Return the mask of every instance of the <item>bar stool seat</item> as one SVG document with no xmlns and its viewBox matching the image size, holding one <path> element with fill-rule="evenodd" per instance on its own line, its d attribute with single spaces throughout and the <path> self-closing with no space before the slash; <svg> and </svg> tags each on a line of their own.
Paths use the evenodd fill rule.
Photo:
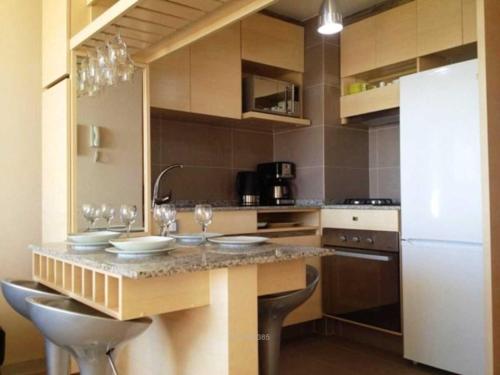
<svg viewBox="0 0 500 375">
<path fill-rule="evenodd" d="M 300 290 L 280 293 L 259 297 L 258 305 L 259 311 L 259 375 L 278 375 L 279 371 L 279 361 L 282 325 L 284 320 L 289 313 L 302 304 L 314 293 L 320 278 L 318 270 L 311 266 L 307 265 L 306 272 L 306 287 Z"/>
<path fill-rule="evenodd" d="M 34 297 L 57 298 L 64 298 L 61 294 L 37 282 L 28 280 L 16 280 L 6 279 L 1 281 L 1 286 L 4 297 L 11 307 L 18 313 L 27 319 L 31 320 L 29 311 L 29 307 L 25 298 Z M 47 375 L 65 375 L 69 374 L 70 368 L 70 356 L 69 352 L 59 347 L 45 337 L 45 347 L 46 367 Z"/>
<path fill-rule="evenodd" d="M 120 344 L 137 336 L 147 329 L 153 321 L 149 318 L 144 318 L 126 321 L 119 321 L 76 301 L 69 298 L 28 298 L 27 301 L 30 308 L 30 314 L 33 322 L 51 341 L 68 350 L 76 357 L 80 370 L 80 375 L 107 375 L 109 367 L 116 372 L 110 353 Z"/>
</svg>

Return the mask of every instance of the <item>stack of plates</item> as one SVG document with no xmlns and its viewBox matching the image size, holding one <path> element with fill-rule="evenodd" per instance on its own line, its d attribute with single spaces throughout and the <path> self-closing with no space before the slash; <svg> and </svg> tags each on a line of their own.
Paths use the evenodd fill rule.
<svg viewBox="0 0 500 375">
<path fill-rule="evenodd" d="M 198 244 L 202 242 L 203 240 L 203 234 L 201 233 L 186 233 L 184 234 L 172 234 L 171 236 L 177 240 L 181 243 L 186 244 Z M 211 233 L 207 232 L 205 235 L 207 239 L 209 239 L 222 236 L 222 234 L 218 233 Z"/>
<path fill-rule="evenodd" d="M 213 238 L 209 239 L 209 241 L 222 247 L 235 248 L 244 248 L 258 245 L 266 242 L 270 239 L 266 237 L 252 236 L 225 236 L 221 237 Z"/>
<path fill-rule="evenodd" d="M 68 234 L 67 239 L 67 243 L 75 250 L 89 251 L 94 250 L 101 250 L 109 246 L 109 241 L 120 237 L 121 233 L 114 232 L 110 231 L 98 231 L 94 232 L 88 232 L 80 233 Z"/>
<path fill-rule="evenodd" d="M 147 236 L 143 237 L 120 239 L 109 241 L 114 247 L 107 248 L 105 252 L 116 254 L 122 256 L 137 256 L 154 255 L 169 252 L 175 249 L 175 239 L 171 237 L 155 236 Z"/>
</svg>

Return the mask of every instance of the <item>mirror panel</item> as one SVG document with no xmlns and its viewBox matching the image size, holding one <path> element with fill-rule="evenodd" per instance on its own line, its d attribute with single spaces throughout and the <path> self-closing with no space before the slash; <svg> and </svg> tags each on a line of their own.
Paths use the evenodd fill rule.
<svg viewBox="0 0 500 375">
<path fill-rule="evenodd" d="M 89 203 L 99 206 L 103 203 L 111 205 L 115 210 L 115 217 L 112 222 L 112 226 L 121 225 L 119 214 L 120 205 L 124 204 L 137 206 L 137 218 L 132 228 L 133 231 L 147 231 L 144 218 L 146 184 L 144 178 L 145 162 L 144 141 L 145 127 L 149 122 L 144 120 L 144 108 L 148 106 L 144 92 L 144 82 L 147 78 L 145 69 L 137 68 L 132 82 L 126 82 L 102 89 L 94 96 L 81 96 L 75 99 L 76 108 L 76 158 L 73 163 L 74 172 L 73 185 L 74 196 L 73 209 L 73 230 L 82 231 L 88 229 L 88 222 L 83 216 L 82 205 Z M 96 224 L 97 228 L 106 227 L 106 220 L 99 219 Z"/>
</svg>

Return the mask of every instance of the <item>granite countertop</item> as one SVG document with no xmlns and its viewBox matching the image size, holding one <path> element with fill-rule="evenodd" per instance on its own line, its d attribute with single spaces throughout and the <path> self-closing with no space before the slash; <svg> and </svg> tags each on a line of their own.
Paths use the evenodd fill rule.
<svg viewBox="0 0 500 375">
<path fill-rule="evenodd" d="M 399 205 L 384 206 L 364 205 L 355 205 L 335 204 L 325 203 L 320 200 L 298 200 L 297 204 L 288 206 L 240 206 L 236 203 L 232 201 L 224 201 L 202 202 L 204 203 L 208 203 L 212 205 L 214 211 L 234 211 L 257 210 L 284 210 L 284 211 L 292 209 L 353 209 L 376 210 L 401 210 Z M 178 212 L 188 212 L 193 211 L 196 202 L 186 201 L 174 202 Z"/>
<path fill-rule="evenodd" d="M 86 267 L 107 272 L 117 276 L 122 276 L 134 279 L 170 276 L 175 274 L 246 265 L 280 262 L 314 256 L 332 255 L 335 251 L 332 249 L 271 244 L 271 243 L 247 248 L 243 250 L 224 249 L 211 244 L 200 246 L 180 246 L 169 254 L 141 257 L 122 257 L 102 251 L 93 252 L 72 250 L 66 243 L 54 243 L 39 246 L 31 245 L 30 250 Z"/>
</svg>

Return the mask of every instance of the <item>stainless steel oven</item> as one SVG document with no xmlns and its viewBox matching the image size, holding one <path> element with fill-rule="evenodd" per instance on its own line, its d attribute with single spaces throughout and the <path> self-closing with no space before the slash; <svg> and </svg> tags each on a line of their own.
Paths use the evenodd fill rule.
<svg viewBox="0 0 500 375">
<path fill-rule="evenodd" d="M 290 82 L 270 78 L 256 75 L 249 75 L 243 79 L 244 111 L 253 111 L 298 117 L 301 117 L 301 102 L 300 87 Z"/>
<path fill-rule="evenodd" d="M 337 250 L 335 255 L 323 259 L 323 306 L 326 316 L 336 319 L 394 333 L 401 333 L 400 274 L 399 245 L 399 232 L 334 229 L 324 228 L 323 233 L 323 246 L 332 247 Z"/>
</svg>

